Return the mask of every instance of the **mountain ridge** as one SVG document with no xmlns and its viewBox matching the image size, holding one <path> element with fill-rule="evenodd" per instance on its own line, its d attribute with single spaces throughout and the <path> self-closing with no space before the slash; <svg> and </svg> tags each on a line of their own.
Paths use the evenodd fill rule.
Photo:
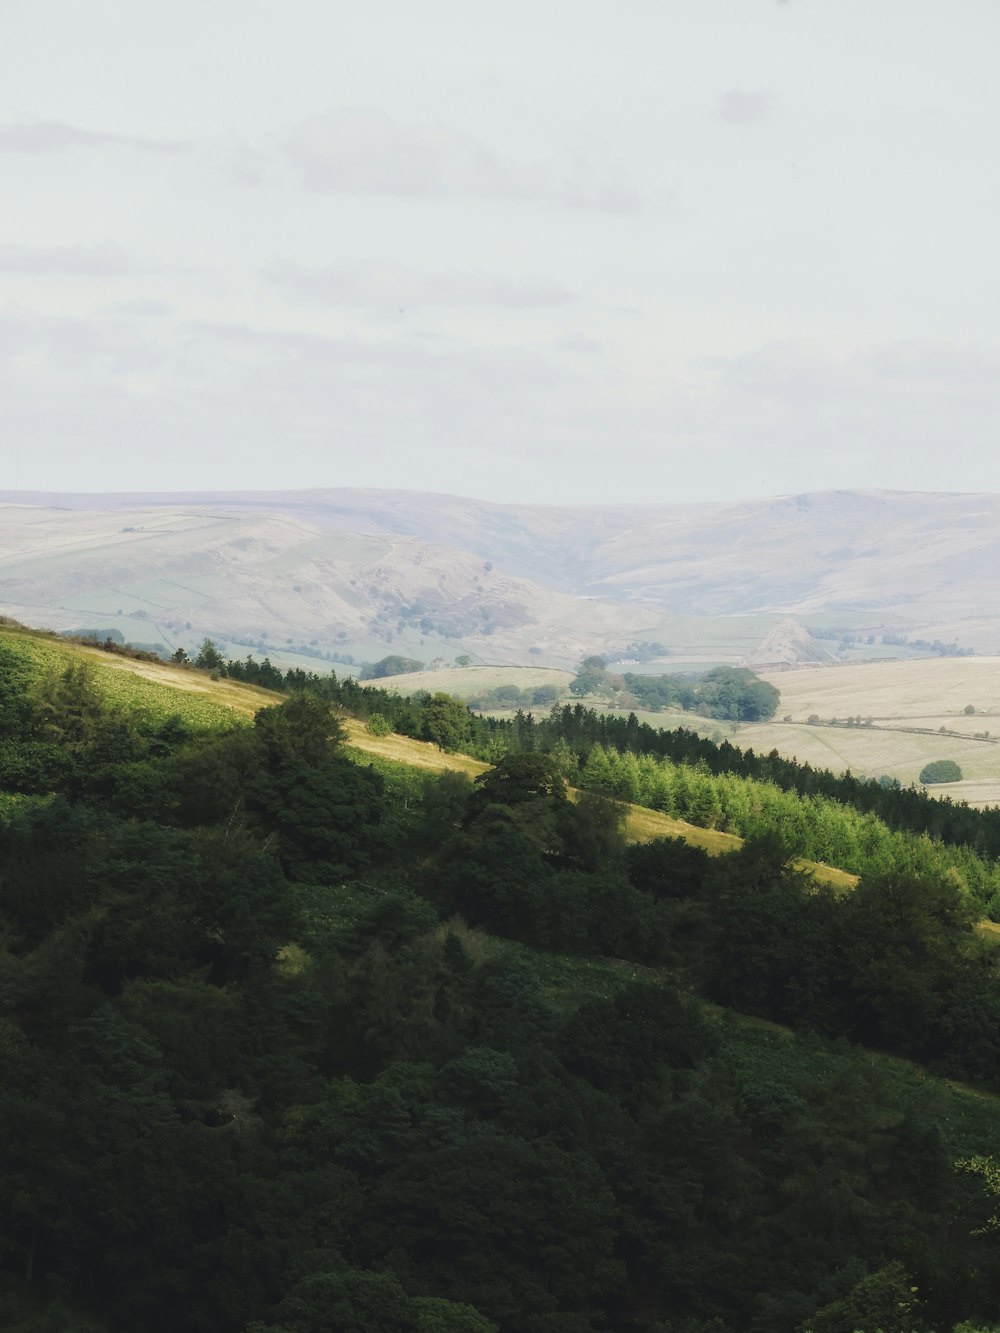
<svg viewBox="0 0 1000 1333">
<path fill-rule="evenodd" d="M 316 490 L 134 493 L 0 492 L 0 606 L 15 616 L 70 629 L 80 616 L 153 621 L 170 641 L 204 631 L 245 640 L 314 640 L 324 650 L 347 646 L 365 656 L 403 650 L 424 658 L 465 651 L 486 660 L 571 662 L 580 652 L 613 650 L 637 639 L 661 642 L 673 655 L 761 662 L 762 650 L 784 624 L 778 660 L 786 665 L 820 659 L 827 651 L 807 642 L 811 629 L 829 626 L 953 643 L 985 653 L 1000 650 L 1000 599 L 991 572 L 1000 567 L 1000 496 L 974 493 L 845 490 L 699 504 L 509 505 L 442 494 L 385 489 L 328 488 Z"/>
</svg>

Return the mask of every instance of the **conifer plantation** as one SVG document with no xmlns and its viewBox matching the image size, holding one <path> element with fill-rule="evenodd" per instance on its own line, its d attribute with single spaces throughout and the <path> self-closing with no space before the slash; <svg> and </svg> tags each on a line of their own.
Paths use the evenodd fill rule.
<svg viewBox="0 0 1000 1333">
<path fill-rule="evenodd" d="M 0 640 L 0 1327 L 21 1333 L 968 1333 L 999 1323 L 1000 973 L 984 917 L 1000 915 L 996 816 L 572 707 L 499 724 L 443 696 L 401 697 L 350 682 L 237 662 L 210 667 L 231 693 L 242 680 L 275 693 L 241 713 L 193 667 L 190 692 L 148 682 L 70 646 L 6 626 Z M 374 758 L 347 743 L 350 717 L 489 761 L 477 780 Z M 624 801 L 740 835 L 738 850 L 714 858 L 682 839 L 627 842 Z M 858 875 L 856 889 L 836 893 L 799 864 L 806 857 Z"/>
</svg>

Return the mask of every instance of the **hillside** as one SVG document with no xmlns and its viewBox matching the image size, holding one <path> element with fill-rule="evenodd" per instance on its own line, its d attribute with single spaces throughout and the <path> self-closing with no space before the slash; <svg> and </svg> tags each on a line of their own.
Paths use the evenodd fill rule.
<svg viewBox="0 0 1000 1333">
<path fill-rule="evenodd" d="M 477 661 L 571 666 L 586 652 L 622 653 L 636 642 L 662 643 L 670 662 L 745 660 L 758 668 L 911 652 L 902 643 L 884 645 L 881 638 L 939 641 L 986 653 L 1000 651 L 1000 601 L 992 575 L 1000 556 L 1000 496 L 841 491 L 730 504 L 565 507 L 515 506 L 412 492 L 330 490 L 274 493 L 55 495 L 4 492 L 0 544 L 0 611 L 61 629 L 118 626 L 130 640 L 191 645 L 207 635 L 274 654 L 340 654 L 372 661 L 395 650 L 427 662 L 469 652 Z"/>
<path fill-rule="evenodd" d="M 173 1333 L 599 1333 L 797 1333 L 876 1329 L 946 1333 L 997 1308 L 987 1156 L 1000 1148 L 996 1040 L 1000 979 L 954 883 L 888 876 L 839 894 L 788 866 L 779 850 L 633 809 L 623 844 L 614 807 L 585 795 L 568 802 L 549 762 L 534 752 L 505 757 L 474 789 L 448 767 L 475 774 L 485 765 L 348 720 L 349 755 L 318 694 L 278 699 L 191 671 L 104 655 L 61 641 L 0 629 L 0 757 L 9 787 L 0 802 L 0 962 L 0 1211 L 11 1221 L 0 1257 L 0 1322 L 19 1333 Z M 244 725 L 262 700 L 279 703 Z"/>
</svg>

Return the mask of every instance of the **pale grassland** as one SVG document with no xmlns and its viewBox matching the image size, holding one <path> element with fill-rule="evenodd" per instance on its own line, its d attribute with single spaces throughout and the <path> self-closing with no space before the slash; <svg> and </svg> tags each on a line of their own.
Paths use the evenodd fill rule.
<svg viewBox="0 0 1000 1333">
<path fill-rule="evenodd" d="M 358 751 L 430 771 L 460 771 L 474 778 L 491 766 L 466 755 L 444 752 L 432 743 L 417 740 L 391 733 L 385 736 L 375 736 L 369 733 L 365 724 L 353 719 L 344 719 L 350 746 Z"/>
<path fill-rule="evenodd" d="M 742 724 L 734 730 L 725 725 L 722 729 L 724 737 L 742 748 L 752 748 L 759 754 L 769 753 L 772 749 L 817 767 L 875 777 L 886 774 L 906 784 L 916 781 L 923 766 L 933 759 L 955 759 L 969 778 L 985 782 L 1000 782 L 1000 745 L 968 738 L 891 729 L 815 726 L 773 723 L 763 724 Z M 697 728 L 701 733 L 716 734 L 702 723 Z"/>
<path fill-rule="evenodd" d="M 802 720 L 814 713 L 825 719 L 851 715 L 872 716 L 876 722 L 912 720 L 943 717 L 957 723 L 968 703 L 1000 717 L 1000 657 L 973 657 L 870 662 L 766 674 L 765 678 L 778 688 L 782 697 L 780 712 Z M 988 718 L 982 726 L 989 728 Z"/>
<path fill-rule="evenodd" d="M 773 674 L 767 677 L 781 692 L 780 715 L 795 718 L 794 735 L 781 736 L 784 727 L 774 726 L 754 740 L 733 738 L 759 749 L 773 747 L 804 760 L 875 776 L 885 773 L 905 783 L 917 781 L 921 768 L 932 759 L 953 759 L 961 766 L 966 782 L 935 789 L 935 793 L 979 804 L 1000 802 L 1000 743 L 975 739 L 974 732 L 1000 733 L 1000 658 L 973 657 L 865 663 Z M 824 719 L 854 717 L 873 718 L 873 729 L 821 728 L 800 726 L 812 714 Z M 971 703 L 977 714 L 968 717 L 963 710 Z M 940 727 L 959 735 L 939 735 Z M 919 726 L 921 733 L 902 730 Z"/>
<path fill-rule="evenodd" d="M 711 855 L 720 855 L 739 849 L 743 840 L 737 836 L 717 830 L 698 827 L 659 812 L 640 806 L 628 805 L 625 829 L 626 837 L 631 842 L 644 842 L 663 837 L 680 838 L 707 851 Z"/>
<path fill-rule="evenodd" d="M 495 665 L 446 668 L 416 672 L 359 682 L 367 686 L 386 689 L 402 695 L 409 695 L 421 691 L 446 693 L 460 699 L 472 697 L 504 685 L 514 685 L 521 689 L 532 689 L 545 685 L 553 685 L 563 691 L 574 677 L 572 672 L 554 668 Z"/>
</svg>

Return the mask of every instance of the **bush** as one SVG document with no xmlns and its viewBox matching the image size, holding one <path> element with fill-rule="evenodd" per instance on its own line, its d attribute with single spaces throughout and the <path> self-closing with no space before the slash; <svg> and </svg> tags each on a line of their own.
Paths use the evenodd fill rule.
<svg viewBox="0 0 1000 1333">
<path fill-rule="evenodd" d="M 956 762 L 949 760 L 936 760 L 926 765 L 919 774 L 919 782 L 926 784 L 937 784 L 958 781 L 962 780 L 963 775 L 960 767 Z"/>
</svg>

